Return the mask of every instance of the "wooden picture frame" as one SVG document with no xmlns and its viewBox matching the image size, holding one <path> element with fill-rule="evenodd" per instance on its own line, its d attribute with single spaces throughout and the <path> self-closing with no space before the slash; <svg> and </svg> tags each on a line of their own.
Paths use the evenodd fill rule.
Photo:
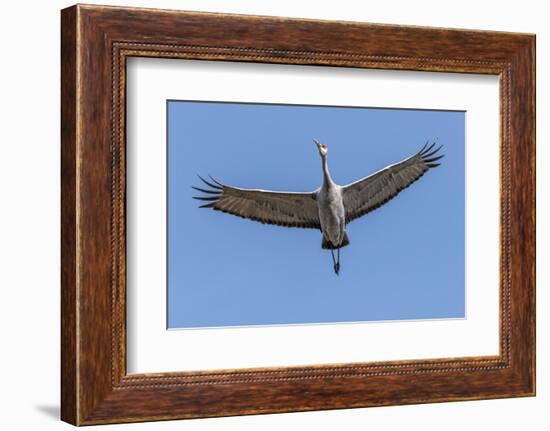
<svg viewBox="0 0 550 431">
<path fill-rule="evenodd" d="M 527 34 L 414 27 L 158 10 L 78 5 L 62 10 L 61 41 L 62 236 L 61 419 L 75 425 L 82 425 L 405 404 L 527 396 L 535 395 L 535 36 Z M 500 355 L 492 357 L 472 357 L 276 368 L 144 374 L 126 374 L 125 155 L 125 64 L 130 56 L 334 66 L 361 68 L 491 74 L 500 76 L 501 161 L 500 292 Z"/>
</svg>

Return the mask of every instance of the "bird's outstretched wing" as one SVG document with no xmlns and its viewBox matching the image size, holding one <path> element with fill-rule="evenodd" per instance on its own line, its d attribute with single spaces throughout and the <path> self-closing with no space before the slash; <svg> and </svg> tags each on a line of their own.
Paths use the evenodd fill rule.
<svg viewBox="0 0 550 431">
<path fill-rule="evenodd" d="M 286 192 L 266 191 L 267 190 L 237 188 L 223 184 L 210 177 L 211 182 L 199 177 L 210 189 L 205 189 L 197 187 L 192 188 L 206 195 L 193 198 L 208 202 L 200 207 L 213 209 L 263 223 L 289 227 L 310 228 L 320 228 L 320 224 L 315 193 Z"/>
<path fill-rule="evenodd" d="M 440 165 L 435 162 L 444 156 L 437 154 L 442 146 L 433 149 L 435 143 L 429 146 L 427 142 L 419 152 L 400 162 L 389 166 L 371 175 L 343 187 L 343 196 L 345 209 L 346 223 L 358 218 L 379 207 L 394 197 L 401 191 L 420 178 L 426 171 Z"/>
</svg>

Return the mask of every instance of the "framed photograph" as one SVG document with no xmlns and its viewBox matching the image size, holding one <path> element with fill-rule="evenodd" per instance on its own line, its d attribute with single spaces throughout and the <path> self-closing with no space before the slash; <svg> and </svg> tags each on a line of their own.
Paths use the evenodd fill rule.
<svg viewBox="0 0 550 431">
<path fill-rule="evenodd" d="M 535 35 L 524 34 L 81 5 L 62 10 L 61 42 L 62 56 L 62 327 L 62 420 L 82 425 L 528 396 L 535 396 Z"/>
</svg>

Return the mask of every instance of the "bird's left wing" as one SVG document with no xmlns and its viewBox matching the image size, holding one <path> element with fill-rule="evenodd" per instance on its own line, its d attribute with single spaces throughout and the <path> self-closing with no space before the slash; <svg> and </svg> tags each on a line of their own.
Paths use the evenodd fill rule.
<svg viewBox="0 0 550 431">
<path fill-rule="evenodd" d="M 315 193 L 285 192 L 270 191 L 257 189 L 246 189 L 229 186 L 218 182 L 211 177 L 212 183 L 198 176 L 210 189 L 192 187 L 196 190 L 206 194 L 206 196 L 193 197 L 196 199 L 209 202 L 201 206 L 201 208 L 209 208 L 263 223 L 289 227 L 310 228 L 320 228 L 320 224 Z"/>
<path fill-rule="evenodd" d="M 436 155 L 442 146 L 433 150 L 434 144 L 430 145 L 426 144 L 419 152 L 402 161 L 389 166 L 371 175 L 343 187 L 343 195 L 346 219 L 346 223 L 358 218 L 379 207 L 394 197 L 401 191 L 420 178 L 426 171 L 440 165 L 436 161 L 441 159 L 444 155 Z"/>
</svg>

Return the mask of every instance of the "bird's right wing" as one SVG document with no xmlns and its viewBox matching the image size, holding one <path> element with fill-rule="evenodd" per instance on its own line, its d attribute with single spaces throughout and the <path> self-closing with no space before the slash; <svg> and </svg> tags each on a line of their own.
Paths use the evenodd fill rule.
<svg viewBox="0 0 550 431">
<path fill-rule="evenodd" d="M 263 223 L 289 227 L 310 228 L 320 228 L 320 223 L 315 193 L 281 192 L 256 189 L 246 189 L 229 186 L 218 182 L 211 177 L 212 183 L 198 176 L 210 189 L 192 187 L 196 190 L 207 195 L 193 198 L 208 202 L 200 208 L 209 208 Z"/>
<path fill-rule="evenodd" d="M 442 146 L 432 150 L 435 144 L 427 147 L 427 143 L 419 152 L 402 161 L 389 166 L 369 176 L 363 178 L 355 182 L 343 187 L 343 196 L 347 223 L 379 207 L 394 197 L 401 191 L 409 186 L 421 177 L 427 171 L 431 168 L 439 166 L 439 163 L 434 163 L 443 157 L 443 155 L 436 155 Z"/>
</svg>

